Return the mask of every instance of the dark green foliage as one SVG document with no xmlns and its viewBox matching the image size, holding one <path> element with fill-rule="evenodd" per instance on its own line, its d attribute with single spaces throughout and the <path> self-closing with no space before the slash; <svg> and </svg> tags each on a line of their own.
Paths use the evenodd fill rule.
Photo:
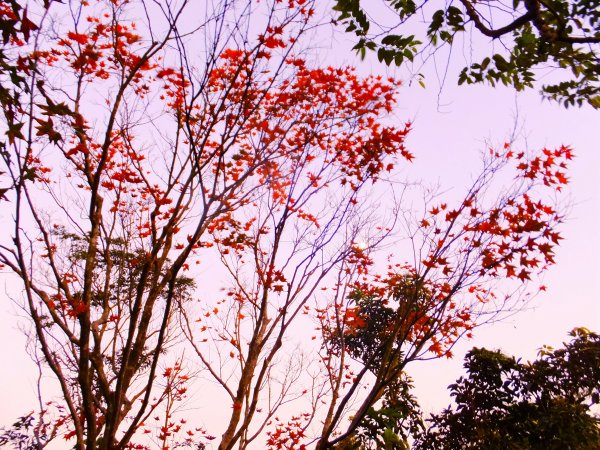
<svg viewBox="0 0 600 450">
<path fill-rule="evenodd" d="M 353 358 L 366 364 L 373 373 L 381 366 L 382 354 L 385 348 L 391 344 L 387 342 L 392 331 L 391 326 L 396 315 L 394 309 L 378 297 L 370 295 L 366 295 L 358 291 L 350 296 L 356 306 L 356 316 L 357 326 L 353 326 L 343 337 L 343 344 L 342 339 L 338 341 L 340 345 L 344 345 L 348 352 Z"/>
<path fill-rule="evenodd" d="M 407 342 L 410 331 L 419 318 L 423 317 L 431 300 L 431 292 L 417 276 L 407 274 L 400 277 L 390 289 L 388 297 L 383 298 L 379 295 L 363 292 L 359 289 L 355 290 L 349 297 L 353 306 L 347 312 L 346 327 L 342 330 L 336 330 L 329 339 L 334 350 L 344 348 L 352 358 L 363 363 L 373 374 L 393 373 L 406 364 L 406 357 L 403 353 L 402 348 Z"/>
<path fill-rule="evenodd" d="M 423 432 L 424 426 L 420 409 L 416 400 L 411 394 L 412 383 L 409 377 L 404 373 L 403 369 L 407 362 L 407 355 L 401 350 L 407 342 L 409 332 L 416 316 L 420 317 L 431 299 L 431 293 L 419 278 L 409 273 L 398 278 L 385 299 L 374 293 L 367 294 L 358 289 L 349 296 L 352 306 L 349 310 L 345 330 L 332 334 L 330 342 L 334 350 L 341 351 L 342 346 L 351 357 L 365 366 L 376 378 L 382 389 L 352 434 L 334 447 L 337 450 L 373 450 L 377 449 L 396 450 L 409 450 L 409 437 Z"/>
<path fill-rule="evenodd" d="M 386 388 L 380 408 L 371 407 L 355 432 L 351 436 L 334 447 L 335 450 L 377 450 L 381 449 L 390 450 L 406 450 L 410 448 L 409 437 L 421 434 L 424 428 L 421 411 L 416 399 L 409 393 L 412 388 L 411 380 L 403 373 L 397 380 L 389 384 Z"/>
<path fill-rule="evenodd" d="M 347 31 L 356 34 L 358 41 L 354 48 L 364 58 L 367 50 L 376 51 L 380 62 L 400 65 L 412 60 L 421 49 L 424 41 L 431 52 L 444 45 L 452 45 L 456 37 L 473 30 L 493 40 L 501 40 L 501 45 L 490 46 L 488 56 L 463 68 L 458 77 L 458 84 L 469 84 L 487 82 L 494 86 L 499 83 L 521 90 L 533 86 L 537 76 L 535 70 L 541 68 L 560 68 L 560 76 L 565 78 L 542 86 L 543 95 L 566 106 L 588 104 L 600 110 L 600 0 L 522 0 L 478 2 L 471 0 L 454 0 L 432 4 L 425 2 L 417 4 L 412 0 L 379 0 L 376 5 L 388 7 L 398 15 L 399 23 L 394 28 L 372 31 L 372 22 L 365 11 L 375 3 L 358 0 L 337 0 L 334 8 L 339 14 L 337 19 Z M 412 33 L 425 14 L 427 26 L 420 37 L 402 31 L 410 29 Z"/>
<path fill-rule="evenodd" d="M 401 350 L 402 345 L 406 343 L 407 334 L 415 316 L 422 316 L 427 307 L 431 294 L 421 281 L 410 275 L 405 275 L 392 289 L 389 298 L 383 299 L 375 295 L 368 295 L 356 290 L 350 298 L 355 306 L 356 319 L 359 323 L 344 334 L 343 344 L 350 355 L 354 358 L 368 365 L 373 373 L 381 368 L 382 363 L 388 366 L 396 366 L 402 363 L 403 356 Z M 390 360 L 391 355 L 395 355 L 396 360 Z"/>
<path fill-rule="evenodd" d="M 431 417 L 431 426 L 427 433 L 419 439 L 416 449 L 476 449 L 503 450 L 507 449 L 584 450 L 600 449 L 600 419 L 592 412 L 600 400 L 600 336 L 583 329 L 576 329 L 572 334 L 574 338 L 562 348 L 557 350 L 546 348 L 540 352 L 540 358 L 531 363 L 523 363 L 498 351 L 475 348 L 468 353 L 464 364 L 469 375 L 450 387 L 456 406 Z"/>
</svg>

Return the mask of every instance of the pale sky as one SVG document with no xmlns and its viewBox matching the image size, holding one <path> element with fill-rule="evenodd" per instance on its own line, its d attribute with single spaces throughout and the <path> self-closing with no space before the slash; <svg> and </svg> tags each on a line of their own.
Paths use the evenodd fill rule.
<svg viewBox="0 0 600 450">
<path fill-rule="evenodd" d="M 507 89 L 473 88 L 456 88 L 449 83 L 442 96 L 448 103 L 443 114 L 435 111 L 434 96 L 418 102 L 421 106 L 417 111 L 412 142 L 421 158 L 417 163 L 436 171 L 442 179 L 457 187 L 461 185 L 461 177 L 448 172 L 462 173 L 471 159 L 475 159 L 485 137 L 497 142 L 502 140 L 512 128 L 518 104 L 518 116 L 529 148 L 555 147 L 563 144 L 573 146 L 576 156 L 570 167 L 570 184 L 567 190 L 572 206 L 566 222 L 561 228 L 564 239 L 557 250 L 556 263 L 543 278 L 548 289 L 529 302 L 528 309 L 503 322 L 477 330 L 473 340 L 462 342 L 455 350 L 455 360 L 420 363 L 413 371 L 418 393 L 424 407 L 438 409 L 447 404 L 444 388 L 462 374 L 462 357 L 473 345 L 501 349 L 512 355 L 532 359 L 543 344 L 558 346 L 569 338 L 567 332 L 578 325 L 600 332 L 600 300 L 597 282 L 600 277 L 600 234 L 598 228 L 600 221 L 600 189 L 598 179 L 600 168 L 600 114 L 590 108 L 565 110 L 555 104 L 541 101 L 536 92 L 516 94 Z"/>
<path fill-rule="evenodd" d="M 568 145 L 574 149 L 575 157 L 569 166 L 570 183 L 562 199 L 570 205 L 567 219 L 560 229 L 563 239 L 556 253 L 556 264 L 544 275 L 544 283 L 548 289 L 529 302 L 526 309 L 503 321 L 476 329 L 474 339 L 461 341 L 453 350 L 454 358 L 414 363 L 407 369 L 415 383 L 415 392 L 426 412 L 439 411 L 451 402 L 446 387 L 463 374 L 463 357 L 472 346 L 500 349 L 509 354 L 533 360 L 542 344 L 557 347 L 571 338 L 566 334 L 572 329 L 583 326 L 600 333 L 600 288 L 595 284 L 600 278 L 600 112 L 588 106 L 566 109 L 556 103 L 543 100 L 535 88 L 520 93 L 502 86 L 494 88 L 487 85 L 457 86 L 457 70 L 462 60 L 455 57 L 442 90 L 437 80 L 437 73 L 444 73 L 446 57 L 442 52 L 436 59 L 437 72 L 431 60 L 424 70 L 426 89 L 421 88 L 417 83 L 405 84 L 395 116 L 400 120 L 413 120 L 413 127 L 407 142 L 416 157 L 412 167 L 405 169 L 410 176 L 431 183 L 439 182 L 443 190 L 462 192 L 468 185 L 471 175 L 476 174 L 480 162 L 479 153 L 489 147 L 487 143 L 502 144 L 517 129 L 515 148 L 538 150 Z M 336 34 L 331 54 L 346 64 L 355 64 L 362 73 L 384 73 L 406 80 L 406 73 L 394 68 L 385 68 L 372 57 L 364 61 L 334 49 L 348 45 L 345 37 Z M 483 47 L 487 41 L 475 43 Z"/>
<path fill-rule="evenodd" d="M 455 359 L 432 361 L 414 364 L 408 370 L 415 380 L 417 395 L 426 411 L 436 411 L 448 405 L 449 399 L 446 387 L 462 374 L 462 357 L 473 346 L 498 348 L 516 356 L 534 358 L 538 348 L 545 344 L 557 346 L 568 338 L 567 332 L 578 325 L 600 332 L 600 301 L 596 281 L 600 280 L 600 234 L 597 227 L 600 222 L 600 190 L 598 179 L 600 164 L 600 113 L 588 107 L 565 110 L 556 104 L 543 101 L 535 90 L 516 95 L 512 89 L 482 86 L 458 88 L 451 73 L 441 93 L 430 73 L 431 77 L 426 79 L 427 88 L 423 89 L 417 85 L 403 87 L 399 109 L 393 115 L 399 120 L 413 120 L 413 129 L 407 143 L 416 158 L 409 170 L 411 178 L 421 178 L 431 183 L 438 181 L 446 189 L 461 189 L 467 186 L 470 174 L 475 173 L 479 163 L 479 152 L 487 146 L 483 141 L 503 142 L 511 132 L 516 119 L 521 131 L 518 144 L 532 149 L 570 145 L 576 156 L 569 170 L 571 182 L 566 191 L 570 196 L 572 207 L 567 221 L 561 229 L 564 238 L 557 252 L 555 265 L 545 276 L 546 292 L 539 295 L 528 305 L 529 309 L 502 322 L 476 330 L 474 339 L 462 342 L 454 349 Z M 36 382 L 31 363 L 23 351 L 25 341 L 18 329 L 14 306 L 6 299 L 0 308 L 3 314 L 0 329 L 0 360 L 5 364 L 0 374 L 0 426 L 12 423 L 18 416 L 35 408 L 34 393 Z M 323 44 L 317 59 L 326 64 L 357 64 L 361 73 L 395 73 L 371 61 L 361 62 L 346 50 L 348 46 L 335 38 L 333 45 Z"/>
</svg>

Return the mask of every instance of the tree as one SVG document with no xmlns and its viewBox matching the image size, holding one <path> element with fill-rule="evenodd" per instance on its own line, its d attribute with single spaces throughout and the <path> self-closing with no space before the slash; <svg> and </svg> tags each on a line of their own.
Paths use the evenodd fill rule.
<svg viewBox="0 0 600 450">
<path fill-rule="evenodd" d="M 359 195 L 385 168 L 385 157 L 412 158 L 402 144 L 409 127 L 380 125 L 380 117 L 390 112 L 396 98 L 397 82 L 357 77 L 351 69 L 309 68 L 294 49 L 308 26 L 314 9 L 309 1 L 274 2 L 264 5 L 224 2 L 205 12 L 208 19 L 201 27 L 181 25 L 188 4 L 149 7 L 144 2 L 96 2 L 40 5 L 36 25 L 26 25 L 28 12 L 15 3 L 2 3 L 11 31 L 6 37 L 3 56 L 11 71 L 4 74 L 7 138 L 3 155 L 8 185 L 5 194 L 15 218 L 11 234 L 2 243 L 0 261 L 23 282 L 26 310 L 31 319 L 40 371 L 47 366 L 59 382 L 62 399 L 58 417 L 48 419 L 46 402 L 40 400 L 40 427 L 49 420 L 62 425 L 61 436 L 75 439 L 75 448 L 131 448 L 134 436 L 148 433 L 165 449 L 185 430 L 195 441 L 209 438 L 172 418 L 193 374 L 183 364 L 184 338 L 188 338 L 203 369 L 214 375 L 231 397 L 231 414 L 219 447 L 246 446 L 257 437 L 249 428 L 265 383 L 277 383 L 273 362 L 292 320 L 298 316 L 318 284 L 352 252 L 353 235 L 361 229 Z M 221 265 L 232 278 L 227 307 L 219 306 L 221 299 L 209 298 L 210 308 L 200 305 L 205 323 L 213 317 L 225 321 L 209 342 L 226 352 L 233 375 L 224 378 L 194 338 L 209 327 L 198 324 L 192 296 L 196 281 L 184 274 L 191 271 L 193 261 Z M 283 402 L 289 401 L 290 380 L 285 380 L 265 418 L 257 419 L 259 435 Z M 207 41 L 206 55 L 192 55 L 193 41 L 203 36 Z M 244 280 L 243 268 L 249 268 L 250 281 Z M 133 24 L 132 16 L 149 18 Z"/>
<path fill-rule="evenodd" d="M 414 158 L 403 143 L 411 125 L 385 123 L 398 100 L 398 81 L 374 77 L 360 78 L 352 68 L 312 67 L 303 57 L 302 38 L 317 24 L 312 1 L 298 0 L 264 2 L 222 1 L 198 10 L 186 1 L 170 3 L 102 0 L 91 2 L 44 2 L 24 10 L 17 2 L 0 2 L 4 33 L 0 78 L 6 138 L 2 148 L 3 209 L 10 212 L 10 232 L 0 238 L 0 265 L 22 285 L 22 296 L 14 295 L 30 319 L 33 357 L 41 373 L 51 372 L 61 392 L 49 401 L 42 385 L 37 413 L 22 416 L 17 430 L 4 436 L 15 445 L 45 447 L 52 439 L 63 438 L 77 449 L 118 449 L 185 446 L 201 448 L 218 434 L 218 449 L 331 447 L 363 430 L 364 439 L 378 440 L 372 430 L 386 422 L 393 434 L 401 433 L 401 419 L 387 413 L 405 390 L 401 374 L 405 365 L 418 358 L 447 356 L 456 340 L 494 312 L 510 309 L 510 301 L 491 288 L 498 279 L 507 278 L 519 285 L 551 265 L 562 215 L 547 197 L 565 184 L 570 148 L 545 149 L 535 156 L 515 152 L 509 147 L 488 152 L 481 174 L 454 208 L 431 198 L 421 212 L 396 203 L 387 213 L 372 199 L 388 174 Z M 413 261 L 380 271 L 374 262 L 375 251 L 400 231 L 403 225 L 414 247 Z M 180 410 L 191 386 L 211 398 L 194 402 L 223 403 L 222 422 L 209 431 Z M 486 195 L 505 169 L 512 169 L 516 179 L 491 202 Z M 382 315 L 389 323 L 378 336 L 375 319 Z M 190 12 L 207 18 L 201 24 L 189 22 Z"/>
<path fill-rule="evenodd" d="M 468 375 L 449 387 L 457 404 L 430 418 L 431 426 L 415 448 L 428 449 L 484 448 L 495 449 L 600 449 L 600 418 L 593 412 L 600 399 L 600 336 L 582 328 L 572 331 L 573 339 L 559 349 L 543 348 L 538 359 L 530 363 L 522 362 L 497 351 L 475 348 L 468 353 L 465 359 L 465 365 Z"/>
<path fill-rule="evenodd" d="M 500 43 L 491 47 L 480 61 L 470 62 L 461 71 L 458 77 L 458 84 L 469 84 L 487 82 L 493 86 L 499 83 L 512 86 L 519 91 L 533 86 L 537 79 L 536 70 L 543 68 L 559 68 L 562 79 L 553 80 L 542 86 L 543 96 L 559 102 L 566 106 L 587 103 L 596 109 L 600 109 L 600 19 L 597 2 L 593 0 L 556 0 L 550 1 L 528 0 L 508 2 L 496 1 L 484 4 L 469 0 L 462 0 L 436 5 L 426 1 L 421 2 L 389 0 L 376 2 L 381 8 L 386 7 L 397 17 L 397 21 L 374 31 L 376 21 L 369 17 L 368 12 L 373 6 L 359 0 L 337 0 L 334 8 L 339 14 L 337 20 L 359 39 L 354 48 L 364 57 L 367 50 L 376 51 L 379 60 L 388 64 L 404 65 L 413 61 L 416 55 L 423 51 L 433 52 L 446 45 L 452 46 L 457 38 L 473 33 Z M 427 29 L 411 35 L 424 13 L 427 18 Z"/>
<path fill-rule="evenodd" d="M 410 438 L 423 434 L 424 424 L 420 407 L 415 397 L 411 395 L 412 383 L 408 376 L 402 374 L 387 386 L 382 398 L 380 407 L 373 406 L 368 410 L 360 424 L 353 433 L 331 448 L 338 450 L 365 450 L 369 449 L 404 450 L 410 449 Z"/>
<path fill-rule="evenodd" d="M 469 336 L 476 325 L 497 318 L 498 312 L 511 310 L 511 295 L 502 294 L 497 285 L 498 279 L 513 280 L 518 284 L 527 280 L 536 272 L 554 262 L 552 248 L 561 237 L 546 226 L 557 218 L 556 211 L 534 193 L 536 186 L 560 186 L 564 180 L 561 158 L 570 159 L 570 151 L 566 148 L 545 151 L 528 162 L 521 161 L 523 154 L 515 154 L 507 144 L 504 152 L 491 151 L 482 173 L 455 208 L 426 197 L 422 217 L 408 216 L 405 226 L 416 259 L 411 263 L 390 262 L 386 272 L 368 273 L 373 261 L 362 253 L 358 280 L 351 284 L 322 311 L 320 317 L 323 335 L 323 359 L 326 364 L 333 392 L 319 448 L 326 448 L 353 436 L 361 427 L 371 408 L 386 395 L 388 388 L 401 380 L 405 369 L 412 361 L 452 355 L 451 348 L 462 335 Z M 499 196 L 492 205 L 486 204 L 485 195 L 491 188 L 490 183 L 512 158 L 516 158 L 519 182 Z M 339 430 L 346 408 L 358 401 L 348 425 Z M 558 171 L 545 171 L 556 163 Z"/>
</svg>

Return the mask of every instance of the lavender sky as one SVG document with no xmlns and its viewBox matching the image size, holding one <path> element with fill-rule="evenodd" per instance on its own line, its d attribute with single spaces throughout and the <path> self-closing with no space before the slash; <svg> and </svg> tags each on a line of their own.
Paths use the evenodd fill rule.
<svg viewBox="0 0 600 450">
<path fill-rule="evenodd" d="M 436 74 L 445 72 L 445 56 L 440 53 L 437 66 L 428 65 L 425 90 L 416 83 L 404 87 L 399 107 L 394 113 L 394 119 L 413 122 L 413 130 L 407 143 L 417 159 L 406 171 L 411 178 L 437 182 L 450 192 L 467 186 L 471 175 L 476 172 L 479 162 L 479 153 L 487 147 L 487 142 L 502 143 L 515 133 L 517 147 L 536 149 L 568 145 L 574 149 L 576 157 L 570 167 L 570 185 L 567 190 L 570 213 L 561 231 L 564 238 L 556 256 L 557 264 L 546 274 L 544 283 L 548 288 L 529 303 L 526 309 L 503 321 L 477 330 L 474 339 L 461 342 L 454 350 L 455 357 L 451 360 L 431 361 L 413 364 L 409 371 L 415 381 L 417 395 L 426 411 L 438 410 L 450 403 L 446 387 L 462 374 L 462 357 L 473 346 L 494 347 L 524 358 L 534 358 L 538 348 L 545 344 L 557 346 L 567 338 L 567 332 L 578 325 L 600 332 L 600 300 L 596 283 L 600 278 L 600 234 L 597 227 L 600 222 L 600 113 L 588 107 L 567 110 L 554 103 L 543 101 L 535 89 L 519 94 L 508 88 L 493 88 L 486 86 L 456 87 L 456 67 L 450 67 L 445 85 L 440 89 Z M 4 366 L 0 373 L 0 426 L 12 423 L 17 415 L 26 413 L 35 408 L 36 372 L 24 351 L 25 339 L 19 330 L 18 309 L 6 299 L 1 303 L 0 358 Z M 356 64 L 361 73 L 382 73 L 408 79 L 407 73 L 383 67 L 371 58 L 361 61 L 350 52 L 348 37 L 328 30 L 315 35 L 316 59 L 325 64 Z M 11 290 L 1 280 L 3 292 Z"/>
<path fill-rule="evenodd" d="M 573 148 L 576 156 L 569 167 L 570 183 L 561 198 L 568 218 L 561 228 L 563 239 L 556 253 L 556 264 L 543 276 L 547 291 L 541 292 L 512 317 L 477 329 L 473 340 L 462 340 L 453 350 L 454 359 L 414 363 L 407 371 L 415 380 L 416 393 L 426 411 L 439 410 L 449 404 L 447 386 L 455 381 L 463 372 L 462 366 L 465 353 L 474 346 L 498 349 L 525 359 L 533 359 L 542 345 L 558 346 L 569 339 L 568 332 L 575 327 L 584 327 L 600 332 L 600 291 L 596 283 L 600 278 L 600 113 L 588 106 L 566 109 L 556 103 L 543 100 L 536 89 L 518 93 L 507 87 L 473 86 L 457 86 L 456 77 L 461 60 L 448 68 L 447 78 L 442 88 L 437 75 L 446 70 L 446 56 L 443 52 L 437 59 L 437 66 L 428 64 L 424 90 L 416 82 L 405 86 L 396 117 L 413 120 L 413 129 L 407 141 L 417 157 L 410 170 L 432 183 L 438 180 L 444 191 L 462 191 L 476 172 L 480 161 L 479 154 L 491 144 L 500 145 L 514 138 L 514 147 L 521 150 L 539 150 L 545 147 L 553 148 L 564 144 Z M 406 79 L 405 73 L 395 69 L 385 69 L 372 58 L 364 62 L 347 57 L 346 62 L 359 65 L 360 70 L 386 73 Z M 556 76 L 550 71 L 545 77 Z"/>
</svg>

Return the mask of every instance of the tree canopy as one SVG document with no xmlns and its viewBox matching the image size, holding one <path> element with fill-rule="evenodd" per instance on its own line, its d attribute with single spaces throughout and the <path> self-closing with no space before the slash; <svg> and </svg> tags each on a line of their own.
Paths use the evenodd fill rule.
<svg viewBox="0 0 600 450">
<path fill-rule="evenodd" d="M 480 324 L 512 309 L 521 292 L 535 290 L 537 277 L 552 265 L 564 215 L 556 194 L 568 183 L 567 170 L 573 151 L 564 145 L 525 153 L 507 144 L 484 151 L 480 168 L 461 194 L 442 199 L 443 194 L 418 187 L 419 205 L 399 201 L 412 186 L 398 179 L 416 155 L 404 144 L 412 124 L 388 120 L 400 101 L 398 79 L 360 75 L 351 67 L 320 66 L 306 57 L 306 38 L 317 25 L 315 0 L 145 2 L 141 0 L 42 1 L 27 4 L 0 0 L 0 100 L 4 137 L 0 143 L 0 195 L 7 232 L 0 235 L 0 268 L 18 287 L 10 294 L 26 315 L 26 329 L 38 378 L 39 406 L 0 437 L 0 442 L 40 449 L 57 440 L 77 450 L 202 448 L 211 441 L 220 450 L 260 448 L 325 450 L 355 439 L 376 446 L 383 442 L 376 429 L 386 426 L 383 444 L 405 444 L 404 426 L 420 427 L 402 371 L 412 361 L 450 356 L 453 345 Z M 381 264 L 376 257 L 402 239 L 413 248 Z M 54 392 L 45 389 L 48 375 L 56 382 Z M 200 13 L 207 19 L 200 24 L 190 19 Z M 198 419 L 184 405 L 205 413 Z"/>
<path fill-rule="evenodd" d="M 455 405 L 432 417 L 430 430 L 418 441 L 417 449 L 515 449 L 583 450 L 600 449 L 600 419 L 597 414 L 597 406 L 600 401 L 600 336 L 585 329 L 577 329 L 572 332 L 573 339 L 562 348 L 556 349 L 546 347 L 541 350 L 539 358 L 530 363 L 523 362 L 499 352 L 476 347 L 468 353 L 465 359 L 465 368 L 469 374 L 450 386 Z"/>
<path fill-rule="evenodd" d="M 587 104 L 600 109 L 600 3 L 596 0 L 523 0 L 478 2 L 471 0 L 454 0 L 449 2 L 404 0 L 380 0 L 376 2 L 356 0 L 337 0 L 334 9 L 339 13 L 337 19 L 350 32 L 356 34 L 358 41 L 354 48 L 364 57 L 367 50 L 377 51 L 378 59 L 386 64 L 402 65 L 414 60 L 417 54 L 423 52 L 428 55 L 441 47 L 453 44 L 460 37 L 467 39 L 488 39 L 487 54 L 475 61 L 469 60 L 458 76 L 458 84 L 469 84 L 487 82 L 493 86 L 499 83 L 512 86 L 518 91 L 535 85 L 541 74 L 554 69 L 560 69 L 545 79 L 541 89 L 543 96 L 569 106 Z M 382 26 L 369 16 L 369 10 L 376 6 L 389 9 L 398 19 Z M 420 23 L 424 16 L 425 26 Z"/>
</svg>

